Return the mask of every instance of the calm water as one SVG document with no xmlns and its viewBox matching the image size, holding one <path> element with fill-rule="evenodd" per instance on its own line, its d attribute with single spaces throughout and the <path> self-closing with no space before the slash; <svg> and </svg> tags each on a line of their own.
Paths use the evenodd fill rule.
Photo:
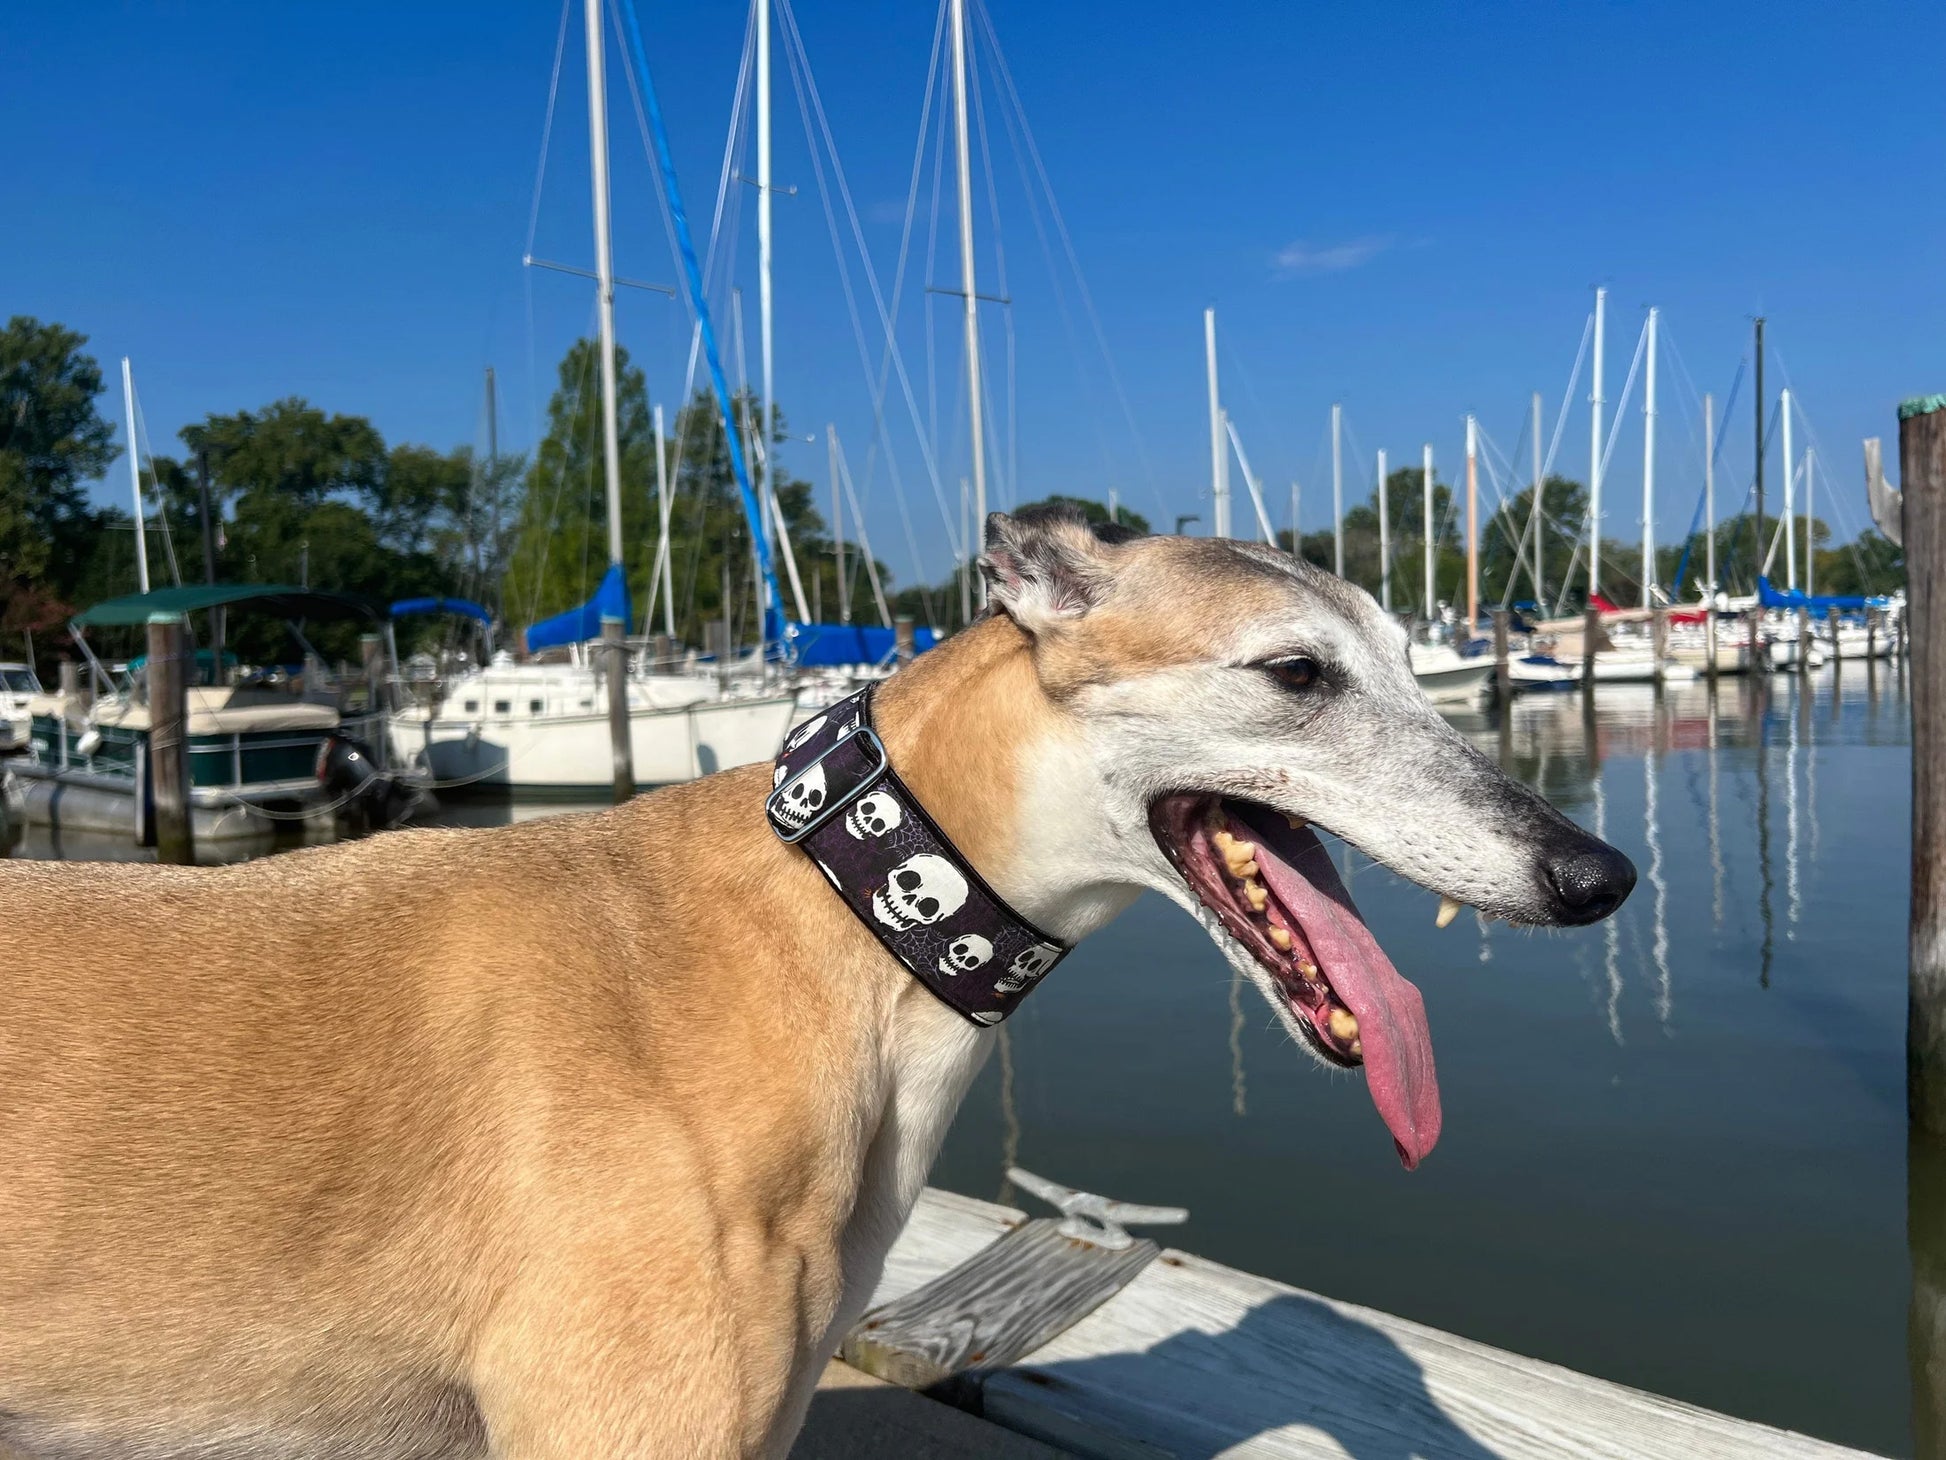
<svg viewBox="0 0 1946 1460">
<path fill-rule="evenodd" d="M 1620 917 L 1594 930 L 1536 935 L 1462 919 L 1435 931 L 1435 898 L 1352 856 L 1350 880 L 1370 924 L 1428 1002 L 1446 1114 L 1443 1142 L 1416 1174 L 1401 1171 L 1359 1076 L 1326 1073 L 1291 1046 L 1254 990 L 1238 984 L 1199 928 L 1152 897 L 1081 948 L 1007 1026 L 1002 1050 L 973 1088 L 933 1177 L 942 1187 L 1018 1201 L 1002 1176 L 1009 1163 L 1126 1199 L 1188 1205 L 1191 1223 L 1165 1240 L 1225 1262 L 1644 1388 L 1887 1453 L 1909 1453 L 1907 1188 L 1903 1069 L 1910 734 L 1902 679 L 1853 664 L 1843 673 L 1670 690 L 1606 687 L 1590 716 L 1577 696 L 1518 701 L 1503 721 L 1462 720 L 1484 750 L 1635 858 L 1642 880 Z M 448 821 L 504 822 L 508 807 L 457 806 Z M 1946 1212 L 1915 1214 L 1915 1224 L 1946 1234 Z"/>
</svg>

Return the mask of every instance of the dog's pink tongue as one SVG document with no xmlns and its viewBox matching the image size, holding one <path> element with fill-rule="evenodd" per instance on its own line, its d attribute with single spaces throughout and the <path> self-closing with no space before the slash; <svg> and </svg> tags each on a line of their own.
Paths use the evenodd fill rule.
<svg viewBox="0 0 1946 1460">
<path fill-rule="evenodd" d="M 1273 894 L 1298 923 L 1334 993 L 1357 1018 L 1368 1086 L 1378 1111 L 1392 1133 L 1402 1163 L 1410 1171 L 1435 1146 L 1441 1130 L 1442 1114 L 1428 1026 L 1421 993 L 1398 973 L 1368 929 L 1318 837 L 1311 829 L 1290 830 L 1279 817 L 1251 818 L 1250 829 L 1257 844 L 1260 874 Z"/>
</svg>

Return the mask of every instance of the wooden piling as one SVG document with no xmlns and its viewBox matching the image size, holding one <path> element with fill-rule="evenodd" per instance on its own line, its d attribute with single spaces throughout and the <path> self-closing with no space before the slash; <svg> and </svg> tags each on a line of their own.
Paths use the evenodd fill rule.
<svg viewBox="0 0 1946 1460">
<path fill-rule="evenodd" d="M 894 619 L 895 647 L 897 662 L 902 665 L 910 662 L 915 653 L 915 628 L 914 619 L 907 615 L 897 615 Z"/>
<path fill-rule="evenodd" d="M 632 761 L 631 729 L 628 700 L 627 651 L 624 639 L 624 625 L 621 619 L 604 615 L 601 620 L 602 645 L 605 661 L 613 776 L 612 797 L 616 805 L 628 800 L 634 795 L 635 783 Z"/>
<path fill-rule="evenodd" d="M 1879 610 L 1869 607 L 1865 610 L 1865 622 L 1867 641 L 1867 664 L 1874 663 L 1877 657 L 1876 649 L 1878 640 Z"/>
<path fill-rule="evenodd" d="M 1831 658 L 1835 667 L 1842 664 L 1842 651 L 1839 637 L 1840 629 L 1840 615 L 1836 606 L 1832 606 L 1827 609 L 1827 625 L 1830 631 L 1831 649 Z"/>
<path fill-rule="evenodd" d="M 1502 608 L 1493 610 L 1491 614 L 1495 663 L 1495 684 L 1497 697 L 1504 704 L 1511 695 L 1512 689 L 1509 654 L 1510 611 Z"/>
<path fill-rule="evenodd" d="M 1659 692 L 1662 687 L 1662 669 L 1668 657 L 1669 628 L 1667 606 L 1654 606 L 1651 611 L 1651 633 L 1652 653 L 1656 670 L 1655 686 Z"/>
<path fill-rule="evenodd" d="M 1583 631 L 1584 637 L 1582 660 L 1583 664 L 1582 688 L 1585 694 L 1592 695 L 1595 685 L 1595 659 L 1597 647 L 1602 634 L 1599 609 L 1591 606 L 1584 611 Z"/>
<path fill-rule="evenodd" d="M 195 862 L 189 793 L 186 723 L 188 649 L 185 620 L 181 614 L 155 613 L 147 622 L 147 688 L 150 725 L 148 737 L 148 770 L 154 814 L 154 836 L 159 862 L 187 865 Z"/>
<path fill-rule="evenodd" d="M 1801 675 L 1808 674 L 1811 664 L 1811 654 L 1813 642 L 1808 609 L 1800 607 L 1797 611 L 1797 626 L 1798 630 L 1797 643 L 1796 670 Z"/>
<path fill-rule="evenodd" d="M 1946 395 L 1906 401 L 1899 409 L 1904 544 L 1908 589 L 1912 771 L 1911 892 L 1909 933 L 1908 1104 L 1912 1127 L 1935 1139 L 1946 1137 Z"/>
<path fill-rule="evenodd" d="M 1715 596 L 1713 588 L 1710 594 L 1710 605 L 1705 612 L 1704 621 L 1705 673 L 1709 682 L 1714 683 L 1718 676 L 1718 647 L 1719 643 L 1718 618 L 1714 604 Z"/>
</svg>

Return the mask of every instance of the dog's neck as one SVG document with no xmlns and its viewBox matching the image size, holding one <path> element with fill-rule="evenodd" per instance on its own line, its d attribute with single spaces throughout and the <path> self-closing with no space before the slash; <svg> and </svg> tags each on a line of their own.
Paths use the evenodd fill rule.
<svg viewBox="0 0 1946 1460">
<path fill-rule="evenodd" d="M 1025 919 L 1070 944 L 1098 928 L 1131 902 L 1137 889 L 1102 880 L 1102 852 L 1110 837 L 1101 772 L 1077 722 L 1049 699 L 1036 673 L 1033 641 L 1008 618 L 997 614 L 973 626 L 888 680 L 874 695 L 874 722 L 902 779 L 954 844 L 999 894 Z"/>
</svg>

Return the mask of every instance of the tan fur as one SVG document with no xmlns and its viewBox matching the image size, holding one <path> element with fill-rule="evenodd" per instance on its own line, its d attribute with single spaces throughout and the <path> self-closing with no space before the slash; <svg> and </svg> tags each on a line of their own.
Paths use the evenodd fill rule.
<svg viewBox="0 0 1946 1460">
<path fill-rule="evenodd" d="M 12 952 L 0 983 L 0 1444 L 64 1455 L 493 1455 L 527 1460 L 755 1454 L 775 1445 L 793 1376 L 821 1357 L 843 1284 L 841 1238 L 886 1110 L 892 1029 L 915 1011 L 950 1020 L 761 820 L 769 767 L 755 765 L 594 813 L 482 831 L 411 831 L 224 869 L 0 863 L 0 902 Z M 885 685 L 877 710 L 887 746 L 914 791 L 987 876 L 1004 886 L 1019 746 L 1059 730 L 1023 633 L 999 618 L 958 637 Z"/>
</svg>

